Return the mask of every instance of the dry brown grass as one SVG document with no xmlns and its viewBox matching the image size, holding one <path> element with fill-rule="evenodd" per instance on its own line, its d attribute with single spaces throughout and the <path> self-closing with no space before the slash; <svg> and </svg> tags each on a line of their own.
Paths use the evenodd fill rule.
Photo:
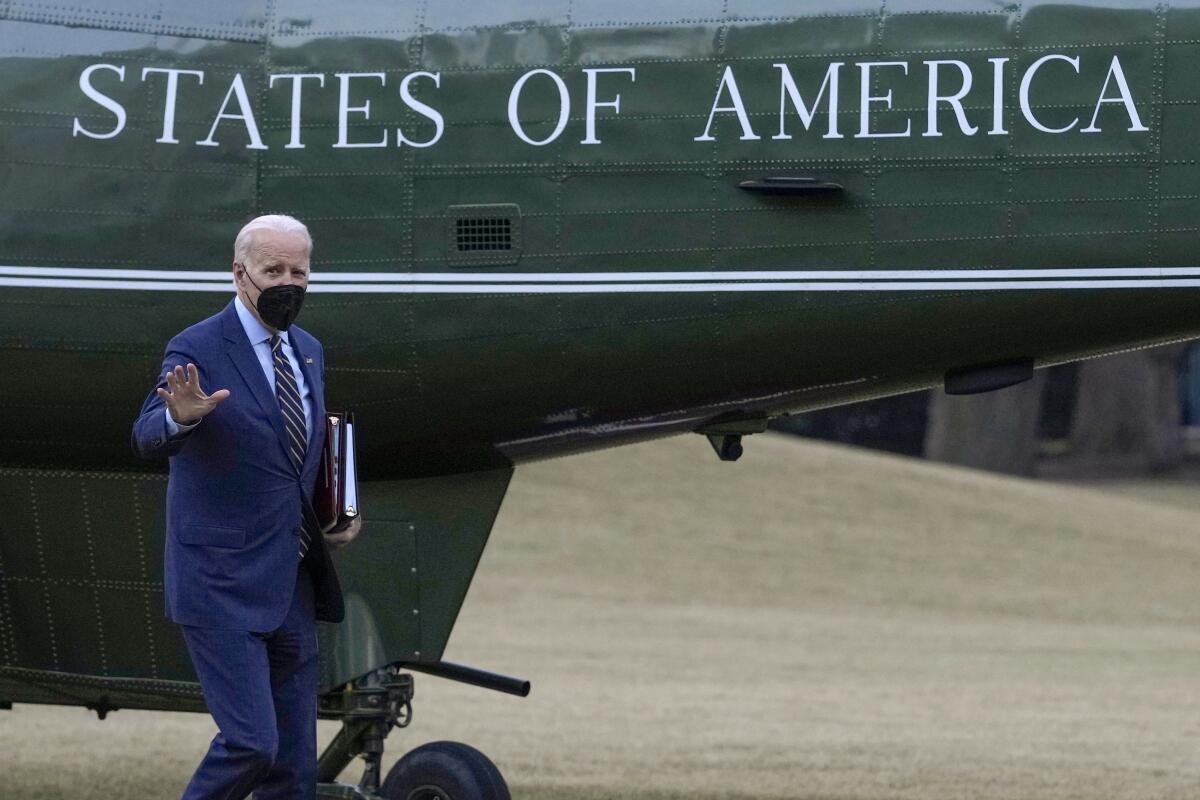
<svg viewBox="0 0 1200 800">
<path fill-rule="evenodd" d="M 679 438 L 519 468 L 445 658 L 533 679 L 534 693 L 524 700 L 417 676 L 416 723 L 390 740 L 393 750 L 444 737 L 468 741 L 493 756 L 520 797 L 541 800 L 768 798 L 1012 798 L 1196 798 L 1200 787 L 1200 510 L 1091 489 L 1030 482 L 769 435 L 751 437 L 741 463 L 720 464 L 700 437 Z M 141 800 L 177 796 L 213 731 L 206 717 L 121 711 L 101 723 L 80 710 L 21 706 L 0 716 L 0 758 L 6 797 Z M 336 726 L 322 722 L 320 737 L 330 739 Z"/>
</svg>

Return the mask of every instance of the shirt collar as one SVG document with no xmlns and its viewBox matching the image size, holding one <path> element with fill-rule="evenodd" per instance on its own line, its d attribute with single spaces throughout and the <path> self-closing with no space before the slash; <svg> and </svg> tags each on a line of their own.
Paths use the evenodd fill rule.
<svg viewBox="0 0 1200 800">
<path fill-rule="evenodd" d="M 245 332 L 252 346 L 265 341 L 269 341 L 272 335 L 271 331 L 263 325 L 245 304 L 239 292 L 235 299 L 235 305 L 238 316 Z M 280 331 L 279 334 L 282 341 L 290 346 L 288 331 Z"/>
</svg>

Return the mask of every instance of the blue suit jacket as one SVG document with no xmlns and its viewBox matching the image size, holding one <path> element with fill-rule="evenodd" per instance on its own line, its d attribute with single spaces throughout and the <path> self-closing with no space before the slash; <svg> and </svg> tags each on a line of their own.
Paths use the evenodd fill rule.
<svg viewBox="0 0 1200 800">
<path fill-rule="evenodd" d="M 235 298 L 219 313 L 185 329 L 168 342 L 157 387 L 166 388 L 165 374 L 177 365 L 195 364 L 205 393 L 227 388 L 231 395 L 215 407 L 197 427 L 172 439 L 167 436 L 164 401 L 151 390 L 133 427 L 132 446 L 136 454 L 146 459 L 170 457 L 164 580 L 166 616 L 183 625 L 264 632 L 276 629 L 287 615 L 296 581 L 301 515 L 309 513 L 325 435 L 324 374 L 323 348 L 314 337 L 293 324 L 288 337 L 311 392 L 313 422 L 302 472 L 298 477 L 288 455 L 282 412 L 233 306 Z M 317 619 L 337 622 L 344 616 L 340 588 L 322 536 L 317 535 L 306 562 L 313 573 Z"/>
</svg>

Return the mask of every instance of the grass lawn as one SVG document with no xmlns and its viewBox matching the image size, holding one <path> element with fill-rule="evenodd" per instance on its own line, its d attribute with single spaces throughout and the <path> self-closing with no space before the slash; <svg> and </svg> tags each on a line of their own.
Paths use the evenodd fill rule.
<svg viewBox="0 0 1200 800">
<path fill-rule="evenodd" d="M 413 727 L 391 735 L 385 768 L 407 747 L 437 739 L 465 740 L 494 758 L 519 798 L 531 800 L 701 800 L 758 798 L 1020 800 L 1200 797 L 1200 505 L 1145 492 L 1031 482 L 764 433 L 745 440 L 746 453 L 738 464 L 719 463 L 701 436 L 677 438 L 519 467 L 445 658 L 533 680 L 533 694 L 524 700 L 418 675 Z M 81 709 L 23 706 L 0 714 L 1 796 L 30 800 L 147 800 L 178 796 L 215 729 L 203 716 L 119 710 L 103 722 Z M 320 723 L 321 741 L 332 739 L 337 725 Z"/>
</svg>

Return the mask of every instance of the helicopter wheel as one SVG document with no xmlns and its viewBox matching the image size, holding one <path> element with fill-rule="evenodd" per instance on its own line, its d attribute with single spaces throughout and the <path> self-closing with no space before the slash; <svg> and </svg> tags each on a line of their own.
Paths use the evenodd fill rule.
<svg viewBox="0 0 1200 800">
<path fill-rule="evenodd" d="M 378 794 L 387 800 L 511 800 L 509 790 L 497 767 L 481 752 L 465 744 L 449 741 L 427 743 L 405 754 L 389 771 Z"/>
</svg>

